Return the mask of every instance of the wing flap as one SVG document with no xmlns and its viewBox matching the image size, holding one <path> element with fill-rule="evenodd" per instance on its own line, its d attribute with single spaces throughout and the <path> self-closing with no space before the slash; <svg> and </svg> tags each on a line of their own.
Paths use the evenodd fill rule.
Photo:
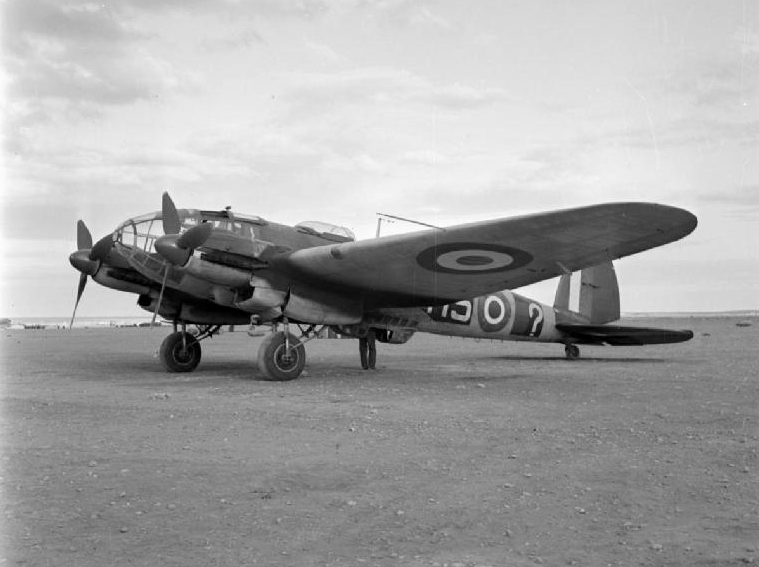
<svg viewBox="0 0 759 567">
<path fill-rule="evenodd" d="M 276 259 L 276 267 L 301 281 L 363 295 L 368 307 L 403 306 L 448 302 L 482 295 L 504 289 L 513 289 L 642 251 L 680 239 L 694 230 L 697 223 L 696 217 L 684 209 L 649 203 L 612 203 L 456 226 L 440 230 L 432 230 L 299 250 Z"/>
</svg>

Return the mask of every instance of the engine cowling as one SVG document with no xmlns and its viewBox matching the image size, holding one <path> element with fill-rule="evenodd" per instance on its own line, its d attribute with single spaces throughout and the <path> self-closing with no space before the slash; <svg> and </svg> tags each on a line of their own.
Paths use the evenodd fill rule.
<svg viewBox="0 0 759 567">
<path fill-rule="evenodd" d="M 305 322 L 312 324 L 341 325 L 349 325 L 359 322 L 363 315 L 363 305 L 360 298 L 299 285 L 293 285 L 290 290 L 288 300 L 282 313 L 293 320 Z"/>
</svg>

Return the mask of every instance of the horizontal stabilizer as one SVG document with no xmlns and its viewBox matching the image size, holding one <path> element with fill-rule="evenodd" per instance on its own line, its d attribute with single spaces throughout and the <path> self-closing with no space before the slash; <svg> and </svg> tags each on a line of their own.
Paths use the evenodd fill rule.
<svg viewBox="0 0 759 567">
<path fill-rule="evenodd" d="M 557 324 L 556 328 L 560 331 L 569 335 L 572 341 L 579 344 L 605 344 L 613 346 L 625 346 L 655 344 L 662 344 L 682 342 L 689 340 L 693 337 L 693 332 L 688 330 L 674 330 L 651 328 L 602 325 Z"/>
</svg>

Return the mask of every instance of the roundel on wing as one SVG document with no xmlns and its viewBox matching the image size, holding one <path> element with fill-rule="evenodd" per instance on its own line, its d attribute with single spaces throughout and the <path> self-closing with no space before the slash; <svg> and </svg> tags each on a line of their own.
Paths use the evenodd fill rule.
<svg viewBox="0 0 759 567">
<path fill-rule="evenodd" d="M 532 256 L 527 252 L 515 248 L 497 244 L 456 242 L 431 246 L 417 255 L 417 262 L 426 269 L 437 272 L 467 275 L 477 275 L 512 270 L 524 266 L 532 260 Z"/>
</svg>

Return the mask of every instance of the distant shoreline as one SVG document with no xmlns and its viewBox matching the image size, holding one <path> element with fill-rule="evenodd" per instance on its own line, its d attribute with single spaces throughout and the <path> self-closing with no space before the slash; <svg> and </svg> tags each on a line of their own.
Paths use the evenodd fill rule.
<svg viewBox="0 0 759 567">
<path fill-rule="evenodd" d="M 677 312 L 622 312 L 622 318 L 718 318 L 741 317 L 759 317 L 759 310 L 750 310 L 718 311 Z"/>
<path fill-rule="evenodd" d="M 88 328 L 116 328 L 139 327 L 150 327 L 152 317 L 83 317 L 75 319 L 73 329 Z M 62 317 L 19 317 L 17 318 L 4 318 L 0 320 L 0 327 L 7 329 L 69 329 L 70 318 Z M 171 323 L 157 319 L 154 326 L 162 326 L 171 325 Z"/>
</svg>

